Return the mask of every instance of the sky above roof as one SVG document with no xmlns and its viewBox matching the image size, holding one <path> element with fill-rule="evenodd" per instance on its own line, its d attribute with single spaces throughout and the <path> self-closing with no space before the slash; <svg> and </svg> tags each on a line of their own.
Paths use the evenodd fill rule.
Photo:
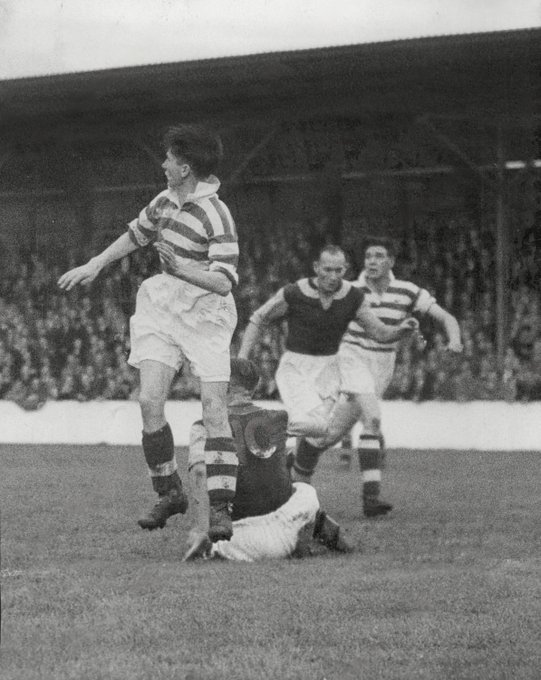
<svg viewBox="0 0 541 680">
<path fill-rule="evenodd" d="M 382 41 L 416 37 L 537 27 L 541 26 L 541 0 L 184 0 L 0 0 L 0 79 L 44 75 L 267 52 Z"/>
</svg>

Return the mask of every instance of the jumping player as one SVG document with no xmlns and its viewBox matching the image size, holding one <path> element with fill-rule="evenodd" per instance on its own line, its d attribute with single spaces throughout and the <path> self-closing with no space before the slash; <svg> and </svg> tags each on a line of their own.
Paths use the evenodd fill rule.
<svg viewBox="0 0 541 680">
<path fill-rule="evenodd" d="M 57 285 L 68 291 L 78 284 L 90 284 L 104 267 L 139 248 L 152 244 L 161 256 L 162 272 L 145 280 L 138 291 L 135 312 L 130 321 L 131 350 L 129 363 L 140 370 L 140 405 L 143 423 L 142 446 L 154 489 L 158 495 L 158 503 L 138 522 L 142 528 L 151 530 L 163 526 L 169 516 L 186 511 L 188 502 L 177 469 L 172 432 L 165 416 L 164 408 L 173 379 L 184 361 L 188 360 L 201 382 L 202 416 L 207 435 L 205 453 L 211 512 L 210 534 L 215 539 L 229 539 L 232 529 L 227 507 L 235 493 L 237 459 L 228 419 L 226 397 L 230 366 L 229 348 L 237 317 L 231 289 L 237 282 L 238 243 L 234 222 L 227 207 L 218 197 L 219 182 L 214 173 L 222 157 L 222 146 L 220 137 L 201 125 L 180 125 L 169 129 L 164 138 L 166 156 L 162 165 L 169 187 L 154 198 L 129 225 L 128 230 L 96 257 L 64 274 Z"/>
<path fill-rule="evenodd" d="M 338 524 L 321 510 L 315 489 L 306 483 L 291 483 L 287 461 L 286 448 L 288 415 L 284 410 L 267 410 L 255 406 L 251 399 L 260 377 L 253 362 L 243 359 L 232 359 L 229 392 L 229 416 L 239 460 L 236 496 L 233 502 L 233 534 L 231 540 L 212 543 L 208 536 L 208 496 L 206 492 L 204 455 L 205 429 L 200 421 L 193 425 L 190 435 L 189 472 L 192 483 L 193 507 L 195 514 L 195 526 L 189 534 L 189 547 L 184 559 L 188 560 L 207 555 L 238 561 L 251 561 L 309 554 L 312 541 L 323 544 L 329 549 L 341 552 L 352 551 Z"/>
<path fill-rule="evenodd" d="M 248 358 L 263 325 L 286 318 L 288 322 L 286 349 L 280 360 L 276 375 L 280 395 L 289 415 L 289 434 L 310 435 L 311 439 L 301 438 L 296 451 L 292 474 L 296 480 L 309 482 L 320 454 L 327 447 L 313 437 L 327 433 L 330 417 L 340 390 L 340 376 L 337 354 L 342 336 L 351 322 L 358 324 L 368 336 L 384 343 L 397 342 L 399 338 L 417 328 L 418 324 L 414 319 L 401 320 L 399 324 L 392 327 L 381 322 L 364 299 L 365 292 L 344 279 L 347 268 L 345 253 L 338 246 L 330 245 L 323 248 L 314 264 L 315 278 L 305 278 L 281 288 L 270 300 L 253 313 L 243 337 L 239 356 Z"/>
</svg>

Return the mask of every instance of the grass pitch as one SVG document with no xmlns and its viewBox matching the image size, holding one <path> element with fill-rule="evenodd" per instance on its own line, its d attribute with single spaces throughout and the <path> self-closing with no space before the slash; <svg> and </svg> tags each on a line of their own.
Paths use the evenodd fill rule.
<svg viewBox="0 0 541 680">
<path fill-rule="evenodd" d="M 349 469 L 334 451 L 322 461 L 315 478 L 322 506 L 344 525 L 359 549 L 356 554 L 253 564 L 212 562 L 181 564 L 189 518 L 173 517 L 163 531 L 143 532 L 135 523 L 141 511 L 154 501 L 140 449 L 132 447 L 0 446 L 2 618 L 1 668 L 3 680 L 258 680 L 533 679 L 541 678 L 541 477 L 539 453 L 390 451 L 383 495 L 396 504 L 390 517 L 368 521 L 362 518 L 356 460 Z M 178 449 L 180 468 L 184 471 L 186 450 Z"/>
</svg>

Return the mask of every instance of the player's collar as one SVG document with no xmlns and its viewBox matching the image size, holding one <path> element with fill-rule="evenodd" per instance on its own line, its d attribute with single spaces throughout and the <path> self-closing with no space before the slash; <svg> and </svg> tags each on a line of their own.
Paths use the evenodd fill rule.
<svg viewBox="0 0 541 680">
<path fill-rule="evenodd" d="M 365 269 L 363 270 L 358 277 L 357 282 L 359 286 L 363 287 L 367 287 L 371 289 L 372 291 L 372 286 L 367 282 Z M 392 283 L 395 279 L 394 273 L 391 270 L 389 273 L 389 283 Z"/>
<path fill-rule="evenodd" d="M 216 195 L 220 187 L 220 181 L 214 175 L 210 175 L 205 181 L 199 181 L 196 186 L 194 191 L 187 195 L 185 202 L 192 202 L 201 200 Z M 167 197 L 179 207 L 180 207 L 178 196 L 176 192 L 171 189 L 167 189 L 166 192 Z"/>
<path fill-rule="evenodd" d="M 187 201 L 201 200 L 201 199 L 210 197 L 218 192 L 220 185 L 220 181 L 214 175 L 210 175 L 205 181 L 199 181 L 196 186 L 195 191 L 187 196 Z"/>
<path fill-rule="evenodd" d="M 297 281 L 298 285 L 302 293 L 307 297 L 315 299 L 319 299 L 319 291 L 314 278 L 307 278 Z M 341 286 L 333 295 L 333 299 L 341 299 L 346 296 L 351 286 L 350 282 L 342 281 Z"/>
</svg>

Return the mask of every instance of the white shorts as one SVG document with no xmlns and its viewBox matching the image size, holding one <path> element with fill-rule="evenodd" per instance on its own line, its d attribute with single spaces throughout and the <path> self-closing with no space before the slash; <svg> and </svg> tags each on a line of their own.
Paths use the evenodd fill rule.
<svg viewBox="0 0 541 680">
<path fill-rule="evenodd" d="M 310 485 L 301 482 L 293 483 L 294 492 L 289 500 L 277 510 L 266 515 L 245 518 L 233 522 L 233 534 L 230 541 L 219 541 L 213 544 L 211 555 L 229 560 L 250 562 L 266 559 L 280 559 L 289 557 L 295 552 L 301 531 L 315 522 L 317 512 L 319 508 L 319 503 L 315 489 Z"/>
<path fill-rule="evenodd" d="M 145 280 L 141 285 L 137 295 L 135 312 L 130 321 L 130 331 L 131 351 L 128 362 L 137 368 L 144 359 L 158 361 L 178 370 L 186 358 L 191 363 L 194 374 L 204 382 L 217 382 L 228 381 L 230 376 L 230 343 L 237 321 L 236 307 L 231 293 L 225 297 L 204 290 L 167 274 L 162 273 Z"/>
<path fill-rule="evenodd" d="M 336 355 L 324 356 L 314 356 L 286 351 L 282 356 L 275 376 L 281 399 L 292 421 L 302 420 L 305 415 L 318 408 L 326 401 L 335 402 L 339 389 L 339 373 Z"/>
<path fill-rule="evenodd" d="M 374 394 L 377 398 L 381 398 L 391 381 L 394 371 L 396 352 L 384 352 L 370 351 L 349 343 L 342 343 L 339 350 L 338 359 L 340 373 L 341 391 L 348 393 L 365 394 Z"/>
</svg>

